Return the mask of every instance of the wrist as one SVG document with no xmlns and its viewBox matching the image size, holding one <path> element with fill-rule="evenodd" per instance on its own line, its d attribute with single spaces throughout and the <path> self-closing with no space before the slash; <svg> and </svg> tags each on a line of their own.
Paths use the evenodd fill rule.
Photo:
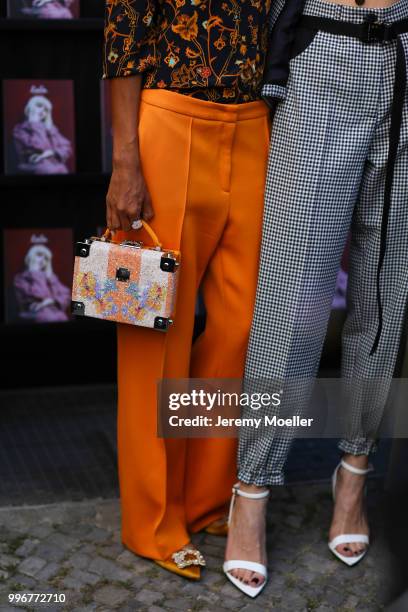
<svg viewBox="0 0 408 612">
<path fill-rule="evenodd" d="M 136 138 L 131 141 L 123 142 L 118 141 L 114 142 L 113 153 L 113 167 L 125 167 L 130 166 L 134 167 L 135 163 L 138 165 L 140 161 L 139 156 L 139 146 L 138 139 Z"/>
<path fill-rule="evenodd" d="M 130 175 L 133 177 L 137 175 L 140 170 L 141 173 L 141 166 L 139 160 L 134 159 L 134 160 L 129 159 L 118 162 L 113 161 L 112 166 L 112 171 L 118 175 L 122 175 L 124 178 Z"/>
<path fill-rule="evenodd" d="M 140 160 L 138 155 L 130 156 L 114 157 L 112 162 L 112 166 L 113 170 L 122 171 L 132 170 L 134 173 L 134 170 L 140 167 Z"/>
</svg>

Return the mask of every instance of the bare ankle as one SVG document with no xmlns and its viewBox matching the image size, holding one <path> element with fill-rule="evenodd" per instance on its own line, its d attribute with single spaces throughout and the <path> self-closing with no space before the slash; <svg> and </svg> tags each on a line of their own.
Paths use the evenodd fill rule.
<svg viewBox="0 0 408 612">
<path fill-rule="evenodd" d="M 368 465 L 368 456 L 366 455 L 360 455 L 344 454 L 342 458 L 345 462 L 353 466 L 354 467 L 362 469 L 367 469 Z"/>
<path fill-rule="evenodd" d="M 241 490 L 248 493 L 260 493 L 269 490 L 268 487 L 263 486 L 261 487 L 258 486 L 253 484 L 248 484 L 241 482 L 239 482 L 239 486 L 240 490 Z"/>
</svg>

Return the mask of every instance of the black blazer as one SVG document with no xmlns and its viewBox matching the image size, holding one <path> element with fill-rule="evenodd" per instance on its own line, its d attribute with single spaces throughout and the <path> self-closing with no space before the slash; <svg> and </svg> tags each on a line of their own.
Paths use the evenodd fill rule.
<svg viewBox="0 0 408 612">
<path fill-rule="evenodd" d="M 270 13 L 269 34 L 269 44 L 264 73 L 264 83 L 262 91 L 262 97 L 273 109 L 277 102 L 285 98 L 286 94 L 286 86 L 289 75 L 289 63 L 292 51 L 297 23 L 302 14 L 305 0 L 272 0 L 272 5 Z"/>
</svg>

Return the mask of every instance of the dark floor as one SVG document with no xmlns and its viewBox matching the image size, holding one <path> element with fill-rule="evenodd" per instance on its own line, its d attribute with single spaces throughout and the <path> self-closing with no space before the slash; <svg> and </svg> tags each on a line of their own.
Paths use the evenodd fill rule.
<svg viewBox="0 0 408 612">
<path fill-rule="evenodd" d="M 116 426 L 115 389 L 111 386 L 41 389 L 1 392 L 0 397 L 0 504 L 45 503 L 63 500 L 76 500 L 95 497 L 111 497 L 117 495 L 116 452 Z"/>
<path fill-rule="evenodd" d="M 10 505 L 49 503 L 66 500 L 77 500 L 99 497 L 108 498 L 118 496 L 116 436 L 116 391 L 112 385 L 10 391 L 0 392 L 0 505 Z M 287 482 L 315 481 L 328 479 L 339 458 L 335 440 L 307 440 L 295 441 L 287 468 Z M 384 441 L 374 461 L 379 476 L 385 473 L 390 444 Z"/>
</svg>

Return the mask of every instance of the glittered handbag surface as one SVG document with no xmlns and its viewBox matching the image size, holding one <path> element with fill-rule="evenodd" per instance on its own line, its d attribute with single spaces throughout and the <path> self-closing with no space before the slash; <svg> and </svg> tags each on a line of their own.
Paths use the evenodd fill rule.
<svg viewBox="0 0 408 612">
<path fill-rule="evenodd" d="M 142 242 L 126 241 L 119 243 L 111 240 L 111 234 L 108 229 L 101 238 L 92 237 L 76 244 L 71 313 L 77 316 L 86 316 L 166 331 L 173 321 L 180 261 L 179 251 L 164 250 L 154 232 L 146 223 L 142 222 L 145 229 L 152 239 L 155 246 L 145 246 Z"/>
</svg>

